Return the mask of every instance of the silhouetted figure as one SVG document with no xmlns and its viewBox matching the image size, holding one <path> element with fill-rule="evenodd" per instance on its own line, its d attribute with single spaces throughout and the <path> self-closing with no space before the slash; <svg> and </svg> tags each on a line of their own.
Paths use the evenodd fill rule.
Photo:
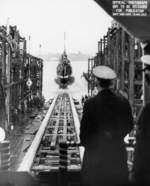
<svg viewBox="0 0 150 186">
<path fill-rule="evenodd" d="M 123 97 L 116 94 L 109 89 L 112 84 L 112 80 L 116 78 L 116 73 L 110 68 L 106 66 L 98 66 L 93 69 L 93 73 L 96 77 L 98 81 L 98 85 L 99 93 L 85 102 L 83 110 L 83 116 L 81 122 L 80 133 L 80 137 L 81 143 L 85 148 L 85 152 L 83 160 L 83 164 L 82 168 L 81 177 L 82 184 L 86 186 L 113 185 L 119 185 L 126 184 L 128 181 L 127 155 L 124 144 L 124 138 L 126 134 L 130 132 L 133 127 L 133 121 L 131 109 L 129 102 Z"/>
<path fill-rule="evenodd" d="M 12 116 L 12 122 L 14 127 L 18 126 L 16 125 L 19 124 L 18 121 L 18 110 L 16 109 L 14 109 Z"/>
<path fill-rule="evenodd" d="M 145 106 L 143 108 L 140 114 L 137 124 L 137 129 L 138 127 L 136 138 L 136 144 L 134 157 L 134 161 L 133 172 L 135 184 L 140 185 L 138 184 L 146 185 L 150 185 L 150 102 L 147 102 Z M 145 86 L 150 87 L 150 65 L 149 65 L 144 69 L 145 73 Z M 150 92 L 147 93 L 150 94 Z M 146 98 L 147 100 L 147 97 Z"/>
</svg>

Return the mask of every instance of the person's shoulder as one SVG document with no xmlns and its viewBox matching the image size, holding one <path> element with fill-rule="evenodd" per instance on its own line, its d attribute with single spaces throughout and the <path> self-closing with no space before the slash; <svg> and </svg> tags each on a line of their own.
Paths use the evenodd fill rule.
<svg viewBox="0 0 150 186">
<path fill-rule="evenodd" d="M 121 104 L 129 106 L 130 105 L 129 101 L 124 95 L 116 93 L 116 98 L 120 104 Z"/>
<path fill-rule="evenodd" d="M 92 105 L 94 105 L 97 99 L 95 95 L 94 97 L 90 97 L 86 100 L 84 104 L 86 108 L 87 107 L 92 107 Z"/>
<path fill-rule="evenodd" d="M 86 105 L 88 105 L 92 103 L 94 98 L 95 97 L 89 97 L 85 102 Z"/>
<path fill-rule="evenodd" d="M 116 97 L 121 100 L 124 101 L 128 101 L 128 99 L 126 98 L 127 97 L 122 94 L 117 92 L 116 94 L 115 92 Z"/>
</svg>

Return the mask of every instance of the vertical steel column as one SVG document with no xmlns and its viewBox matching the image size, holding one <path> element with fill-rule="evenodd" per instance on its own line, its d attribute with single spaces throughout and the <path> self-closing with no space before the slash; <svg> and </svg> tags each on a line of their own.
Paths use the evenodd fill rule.
<svg viewBox="0 0 150 186">
<path fill-rule="evenodd" d="M 6 81 L 9 86 L 10 83 L 10 70 L 11 56 L 11 50 L 9 45 L 7 42 L 6 47 L 7 52 L 6 59 Z M 11 102 L 10 97 L 10 87 L 7 87 L 6 94 L 6 102 L 7 108 L 6 106 L 7 120 L 8 124 L 7 125 L 7 129 L 10 124 L 10 100 Z"/>
<path fill-rule="evenodd" d="M 121 27 L 121 71 L 120 78 L 121 82 L 120 87 L 123 92 L 124 90 L 124 79 L 125 73 L 124 75 L 125 67 L 125 62 L 124 57 L 125 53 L 124 55 L 125 51 L 125 35 L 123 34 L 125 34 L 123 29 Z"/>
<path fill-rule="evenodd" d="M 129 100 L 132 107 L 133 109 L 134 99 L 134 71 L 135 73 L 134 66 L 134 38 L 130 37 L 129 40 L 129 48 L 130 46 L 129 51 Z"/>
</svg>

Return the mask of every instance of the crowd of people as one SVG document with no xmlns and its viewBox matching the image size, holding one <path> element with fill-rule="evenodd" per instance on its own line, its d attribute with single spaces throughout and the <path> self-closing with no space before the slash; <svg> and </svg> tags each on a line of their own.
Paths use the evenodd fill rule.
<svg viewBox="0 0 150 186">
<path fill-rule="evenodd" d="M 136 140 L 134 156 L 133 168 L 132 175 L 129 180 L 129 174 L 127 164 L 127 154 L 125 145 L 124 138 L 127 134 L 131 132 L 135 125 L 134 123 L 133 114 L 130 104 L 127 98 L 120 94 L 115 93 L 112 89 L 113 80 L 116 79 L 117 75 L 114 70 L 107 66 L 98 66 L 93 69 L 93 75 L 96 77 L 97 83 L 98 94 L 90 98 L 86 97 L 82 97 L 83 111 L 80 128 L 80 139 L 81 145 L 85 147 L 85 151 L 83 161 L 81 175 L 81 181 L 83 186 L 89 186 L 110 185 L 110 186 L 134 184 L 135 185 L 141 184 L 150 185 L 150 150 L 149 146 L 150 138 L 150 119 L 149 115 L 150 111 L 150 103 L 147 103 L 142 110 L 138 119 L 137 123 Z M 150 86 L 150 61 L 144 70 L 145 74 L 145 79 L 146 83 Z"/>
</svg>

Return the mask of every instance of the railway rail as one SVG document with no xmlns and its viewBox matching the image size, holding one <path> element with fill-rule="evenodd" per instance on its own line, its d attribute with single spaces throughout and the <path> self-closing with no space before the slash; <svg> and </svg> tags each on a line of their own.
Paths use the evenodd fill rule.
<svg viewBox="0 0 150 186">
<path fill-rule="evenodd" d="M 48 111 L 46 116 L 41 125 L 32 143 L 21 164 L 17 171 L 31 172 L 37 175 L 38 173 L 43 172 L 53 172 L 58 171 L 64 168 L 68 171 L 81 171 L 81 162 L 82 158 L 78 144 L 80 142 L 79 137 L 79 119 L 75 108 L 74 101 L 68 93 L 63 93 L 57 95 L 54 99 Z"/>
<path fill-rule="evenodd" d="M 33 141 L 26 154 L 17 171 L 18 172 L 1 172 L 0 177 L 1 180 L 0 183 L 4 180 L 5 183 L 9 176 L 10 183 L 17 184 L 23 186 L 30 185 L 28 186 L 37 185 L 46 185 L 44 186 L 52 185 L 56 186 L 75 185 L 80 186 L 80 176 L 83 154 L 83 149 L 79 146 L 80 142 L 79 135 L 79 128 L 80 124 L 79 117 L 77 113 L 76 101 L 67 93 L 65 92 L 57 94 L 53 100 L 45 117 L 41 124 L 39 129 L 35 136 Z M 133 153 L 133 148 L 128 143 L 127 147 L 129 172 L 133 171 L 132 170 Z"/>
</svg>

